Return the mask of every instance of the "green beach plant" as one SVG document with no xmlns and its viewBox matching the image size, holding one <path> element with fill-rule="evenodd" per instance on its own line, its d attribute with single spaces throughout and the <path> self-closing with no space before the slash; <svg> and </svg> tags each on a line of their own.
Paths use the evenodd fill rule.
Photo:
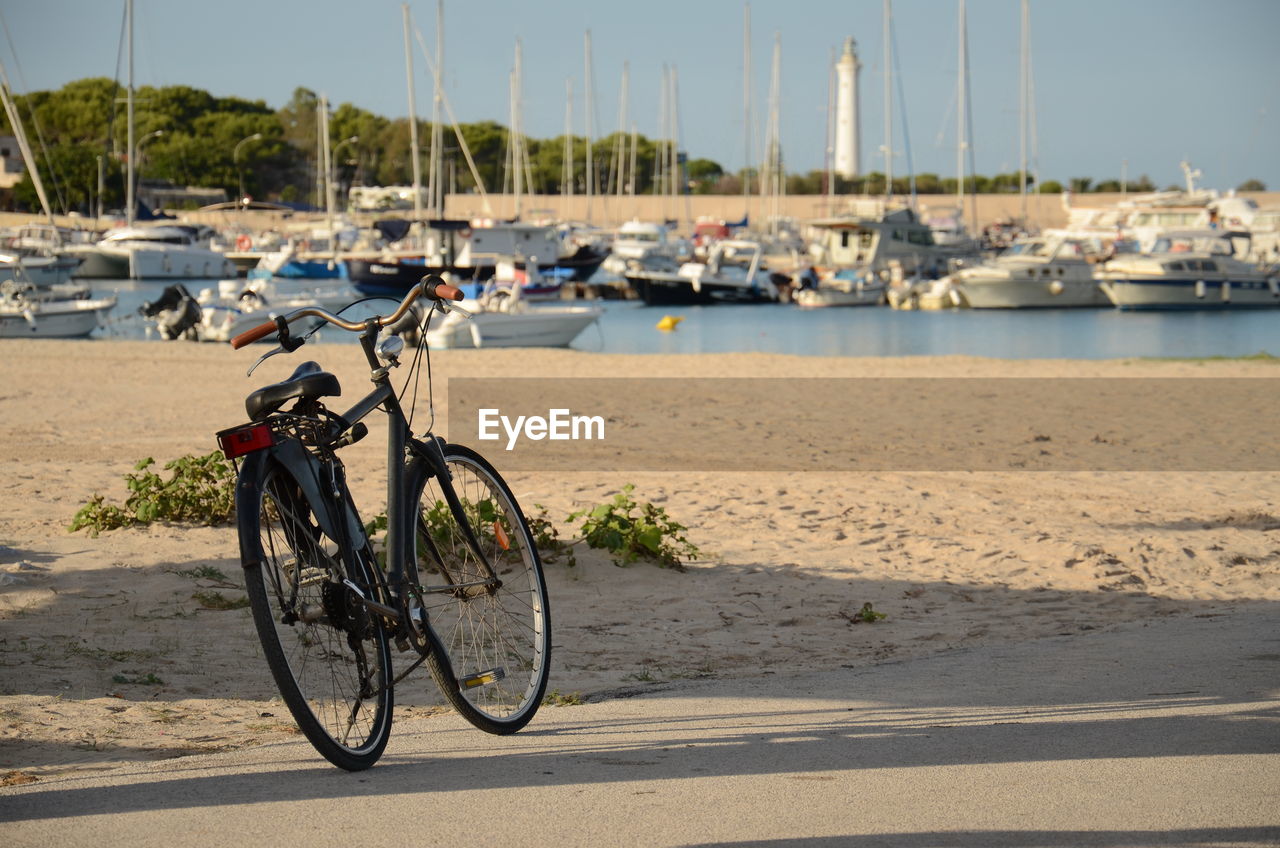
<svg viewBox="0 0 1280 848">
<path fill-rule="evenodd" d="M 585 542 L 592 548 L 608 550 L 612 554 L 615 565 L 624 566 L 642 559 L 654 561 L 661 567 L 683 570 L 683 563 L 699 558 L 703 552 L 684 535 L 688 528 L 670 518 L 664 509 L 648 502 L 640 504 L 632 496 L 635 486 L 627 483 L 612 500 L 593 508 L 574 512 L 567 519 L 570 523 L 582 519 L 581 530 Z"/>
<path fill-rule="evenodd" d="M 124 476 L 130 494 L 123 505 L 109 504 L 101 494 L 96 494 L 75 514 L 68 529 L 72 532 L 87 528 L 93 536 L 104 530 L 162 521 L 212 525 L 228 523 L 234 515 L 235 468 L 219 451 L 203 456 L 188 455 L 167 463 L 163 470 L 171 472 L 167 479 L 151 470 L 155 463 L 154 458 L 146 458 L 136 464 L 133 473 Z"/>
</svg>

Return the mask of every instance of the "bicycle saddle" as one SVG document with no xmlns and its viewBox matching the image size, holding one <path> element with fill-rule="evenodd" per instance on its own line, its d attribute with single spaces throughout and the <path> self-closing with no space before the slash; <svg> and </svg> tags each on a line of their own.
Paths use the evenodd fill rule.
<svg viewBox="0 0 1280 848">
<path fill-rule="evenodd" d="M 312 398 L 326 396 L 338 396 L 342 393 L 336 376 L 322 370 L 318 362 L 308 361 L 298 366 L 291 376 L 285 380 L 256 390 L 246 398 L 246 409 L 250 419 L 256 421 L 264 418 L 277 410 L 288 401 L 299 398 Z"/>
</svg>

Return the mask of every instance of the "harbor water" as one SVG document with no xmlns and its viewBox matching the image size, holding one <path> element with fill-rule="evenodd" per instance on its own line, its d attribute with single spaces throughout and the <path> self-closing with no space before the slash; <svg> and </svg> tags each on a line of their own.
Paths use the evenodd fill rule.
<svg viewBox="0 0 1280 848">
<path fill-rule="evenodd" d="M 1280 356 L 1280 309 L 1131 312 L 1103 309 L 899 311 L 884 307 L 857 307 L 804 310 L 789 304 L 649 307 L 634 301 L 599 301 L 606 309 L 597 324 L 584 331 L 571 346 L 577 350 L 626 354 L 760 352 L 815 356 L 924 356 L 957 354 L 1010 359 L 1043 358 L 1100 359 L 1141 357 L 1160 358 L 1244 357 L 1262 353 Z M 86 280 L 96 294 L 118 293 L 119 301 L 106 326 L 93 335 L 102 340 L 157 338 L 137 312 L 141 303 L 158 298 L 166 283 L 119 280 Z M 215 280 L 191 280 L 182 282 L 194 295 L 204 288 L 218 288 Z M 355 338 L 350 333 L 321 333 L 322 342 L 351 343 Z M 376 301 L 358 308 L 371 315 L 391 309 L 391 301 Z M 667 315 L 680 319 L 673 331 L 658 330 L 656 324 Z"/>
</svg>

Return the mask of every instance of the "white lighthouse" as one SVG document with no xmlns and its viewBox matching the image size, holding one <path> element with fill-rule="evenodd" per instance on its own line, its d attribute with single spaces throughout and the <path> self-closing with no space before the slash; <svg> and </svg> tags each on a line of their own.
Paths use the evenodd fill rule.
<svg viewBox="0 0 1280 848">
<path fill-rule="evenodd" d="M 858 79 L 861 66 L 856 53 L 856 41 L 851 37 L 845 40 L 843 53 L 836 66 L 837 77 L 836 119 L 834 161 L 835 172 L 842 178 L 851 179 L 860 174 L 860 133 L 858 103 Z"/>
</svg>

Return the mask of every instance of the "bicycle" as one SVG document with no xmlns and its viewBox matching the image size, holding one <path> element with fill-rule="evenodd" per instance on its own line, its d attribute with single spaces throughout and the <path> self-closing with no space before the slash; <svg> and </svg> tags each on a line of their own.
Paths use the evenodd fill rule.
<svg viewBox="0 0 1280 848">
<path fill-rule="evenodd" d="M 429 432 L 416 438 L 389 376 L 406 348 L 397 330 L 419 297 L 430 299 L 407 378 L 420 378 L 426 326 L 435 310 L 466 312 L 448 304 L 463 293 L 432 275 L 410 290 L 391 315 L 354 323 L 320 308 L 302 308 L 238 335 L 230 344 L 237 349 L 276 332 L 279 346 L 257 360 L 298 349 L 309 336 L 291 337 L 288 325 L 308 316 L 359 335 L 375 388 L 342 415 L 331 412 L 321 400 L 341 395 L 338 379 L 312 361 L 302 363 L 287 380 L 255 390 L 245 401 L 250 423 L 218 432 L 218 444 L 237 467 L 236 512 L 242 565 L 255 625 L 276 684 L 298 726 L 317 751 L 337 767 L 353 771 L 370 768 L 382 754 L 390 737 L 395 685 L 425 662 L 448 703 L 470 723 L 489 733 L 510 734 L 525 726 L 537 711 L 546 690 L 551 648 L 548 592 L 529 526 L 508 485 L 488 461 L 471 449 L 448 443 Z M 338 451 L 368 434 L 363 418 L 382 408 L 388 421 L 386 561 L 380 560 L 350 493 Z M 414 658 L 404 672 L 392 673 L 392 646 Z"/>
</svg>

